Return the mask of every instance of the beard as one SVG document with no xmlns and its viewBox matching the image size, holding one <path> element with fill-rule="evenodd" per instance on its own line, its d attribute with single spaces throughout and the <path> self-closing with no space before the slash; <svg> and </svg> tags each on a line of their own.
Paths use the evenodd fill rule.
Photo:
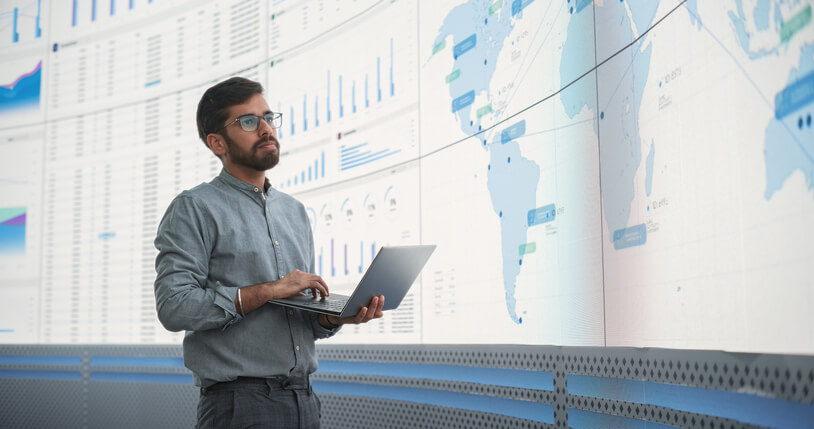
<svg viewBox="0 0 814 429">
<path fill-rule="evenodd" d="M 245 151 L 225 134 L 222 134 L 223 137 L 227 144 L 227 149 L 230 156 L 230 160 L 235 164 L 248 167 L 258 171 L 265 171 L 270 169 L 277 165 L 279 161 L 279 150 L 280 146 L 278 140 L 274 137 L 270 135 L 266 138 L 261 139 L 256 142 L 249 151 Z M 270 142 L 273 143 L 277 149 L 275 152 L 270 152 L 263 155 L 258 155 L 259 147 Z"/>
</svg>

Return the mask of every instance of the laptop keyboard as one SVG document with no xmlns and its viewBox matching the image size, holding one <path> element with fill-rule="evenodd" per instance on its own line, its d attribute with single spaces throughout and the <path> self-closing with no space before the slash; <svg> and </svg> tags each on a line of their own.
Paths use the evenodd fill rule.
<svg viewBox="0 0 814 429">
<path fill-rule="evenodd" d="M 309 306 L 315 308 L 323 309 L 333 311 L 341 312 L 346 304 L 348 297 L 330 297 L 323 300 L 316 300 L 309 302 Z"/>
</svg>

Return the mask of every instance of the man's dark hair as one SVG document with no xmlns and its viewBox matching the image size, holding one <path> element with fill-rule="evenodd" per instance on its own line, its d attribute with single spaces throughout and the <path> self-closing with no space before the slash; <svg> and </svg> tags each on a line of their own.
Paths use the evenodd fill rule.
<svg viewBox="0 0 814 429">
<path fill-rule="evenodd" d="M 263 94 L 263 88 L 260 83 L 241 77 L 232 77 L 213 86 L 204 93 L 198 105 L 197 114 L 197 126 L 200 139 L 207 145 L 206 138 L 208 134 L 213 133 L 220 129 L 228 119 L 228 109 L 233 106 L 244 103 L 257 94 Z"/>
</svg>

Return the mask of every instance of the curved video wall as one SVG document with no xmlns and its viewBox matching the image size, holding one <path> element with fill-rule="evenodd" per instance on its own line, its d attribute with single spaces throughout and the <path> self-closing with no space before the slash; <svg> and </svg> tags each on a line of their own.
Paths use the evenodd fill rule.
<svg viewBox="0 0 814 429">
<path fill-rule="evenodd" d="M 216 82 L 237 74 L 263 83 L 268 104 L 283 115 L 280 164 L 267 173 L 272 185 L 305 203 L 315 232 L 318 272 L 336 292 L 350 291 L 381 245 L 431 243 L 439 246 L 403 304 L 376 323 L 344 329 L 331 343 L 515 344 L 657 347 L 814 354 L 811 256 L 814 250 L 814 33 L 811 2 L 739 1 L 484 0 L 437 2 L 410 0 L 219 0 L 171 2 L 167 0 L 17 0 L 2 3 L 0 22 L 0 343 L 127 344 L 180 343 L 183 334 L 166 332 L 156 320 L 153 291 L 156 227 L 173 196 L 218 174 L 222 165 L 197 138 L 194 115 L 201 92 Z"/>
</svg>

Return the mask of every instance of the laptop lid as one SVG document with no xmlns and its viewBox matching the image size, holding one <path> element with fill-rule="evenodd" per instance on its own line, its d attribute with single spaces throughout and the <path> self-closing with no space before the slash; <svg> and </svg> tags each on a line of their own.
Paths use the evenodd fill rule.
<svg viewBox="0 0 814 429">
<path fill-rule="evenodd" d="M 435 245 L 414 245 L 410 246 L 386 246 L 381 248 L 341 310 L 328 308 L 323 300 L 315 299 L 309 295 L 269 301 L 273 303 L 344 317 L 356 315 L 361 308 L 368 305 L 372 297 L 378 295 L 384 295 L 385 299 L 383 310 L 389 310 L 396 309 L 406 295 L 436 247 Z M 335 294 L 331 294 L 328 299 L 333 298 Z"/>
</svg>

